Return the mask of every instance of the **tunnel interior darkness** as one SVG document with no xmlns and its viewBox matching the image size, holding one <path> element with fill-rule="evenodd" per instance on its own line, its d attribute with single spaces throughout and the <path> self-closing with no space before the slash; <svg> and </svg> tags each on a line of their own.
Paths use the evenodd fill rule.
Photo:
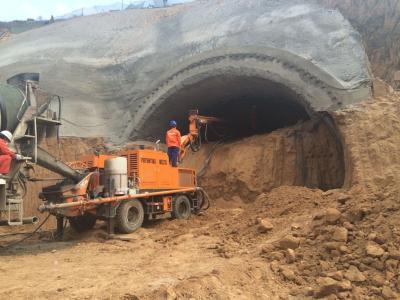
<svg viewBox="0 0 400 300">
<path fill-rule="evenodd" d="M 160 135 L 160 128 L 152 127 L 153 124 L 164 124 L 168 127 L 168 121 L 173 119 L 178 122 L 178 127 L 184 135 L 188 129 L 188 111 L 198 108 L 200 115 L 220 117 L 225 122 L 221 124 L 213 125 L 218 131 L 222 130 L 231 139 L 239 138 L 256 134 L 270 132 L 274 130 L 296 124 L 299 120 L 307 120 L 309 115 L 300 97 L 284 85 L 256 77 L 233 76 L 225 77 L 219 76 L 208 78 L 198 83 L 184 87 L 163 102 L 152 115 L 152 124 L 146 124 L 146 131 L 152 133 L 153 138 L 164 138 Z"/>
<path fill-rule="evenodd" d="M 165 131 L 168 127 L 169 120 L 175 119 L 178 123 L 178 129 L 185 135 L 188 131 L 188 112 L 193 109 L 198 109 L 200 115 L 218 117 L 226 121 L 214 127 L 215 131 L 209 129 L 207 135 L 209 141 L 217 141 L 220 137 L 213 132 L 224 133 L 224 141 L 232 141 L 256 134 L 268 133 L 280 128 L 288 127 L 309 120 L 312 113 L 304 100 L 292 90 L 284 85 L 261 78 L 241 76 L 216 76 L 207 78 L 194 84 L 180 86 L 177 91 L 163 101 L 151 115 L 145 125 L 146 132 L 151 134 L 150 140 L 164 139 Z M 326 138 L 325 135 L 331 135 L 330 130 L 313 129 L 313 126 L 306 126 L 308 131 L 295 143 L 296 161 L 298 161 L 295 172 L 300 174 L 296 184 L 315 188 L 328 189 L 342 187 L 344 180 L 344 157 L 341 143 L 333 134 L 331 138 Z"/>
</svg>

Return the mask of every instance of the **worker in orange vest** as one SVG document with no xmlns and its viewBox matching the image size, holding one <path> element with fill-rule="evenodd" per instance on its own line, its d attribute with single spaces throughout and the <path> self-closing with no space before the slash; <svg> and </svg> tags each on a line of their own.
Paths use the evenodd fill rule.
<svg viewBox="0 0 400 300">
<path fill-rule="evenodd" d="M 176 129 L 177 125 L 177 122 L 173 120 L 169 121 L 170 130 L 167 131 L 166 136 L 166 142 L 168 149 L 168 153 L 169 161 L 172 166 L 173 167 L 177 167 L 178 163 L 181 145 L 181 136 L 180 131 Z"/>
<path fill-rule="evenodd" d="M 4 175 L 9 173 L 12 159 L 16 158 L 17 160 L 23 159 L 21 155 L 15 153 L 9 148 L 8 143 L 10 143 L 12 139 L 12 134 L 9 130 L 5 130 L 0 132 L 0 174 L 4 174 Z"/>
</svg>

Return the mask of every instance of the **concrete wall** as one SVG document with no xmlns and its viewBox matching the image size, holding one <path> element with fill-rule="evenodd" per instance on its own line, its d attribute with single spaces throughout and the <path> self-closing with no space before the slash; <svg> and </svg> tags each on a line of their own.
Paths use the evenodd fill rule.
<svg viewBox="0 0 400 300">
<path fill-rule="evenodd" d="M 164 101 L 183 88 L 211 76 L 231 74 L 237 76 L 252 76 L 280 83 L 295 92 L 309 110 L 333 110 L 362 100 L 370 96 L 370 80 L 369 65 L 359 35 L 338 11 L 322 8 L 315 1 L 285 0 L 266 1 L 256 0 L 223 0 L 219 1 L 197 1 L 193 3 L 162 9 L 130 10 L 74 19 L 20 34 L 0 45 L 0 75 L 2 80 L 19 72 L 41 72 L 41 87 L 65 97 L 64 118 L 80 125 L 66 124 L 63 129 L 64 135 L 93 136 L 108 136 L 120 141 L 146 133 L 146 125 L 153 121 L 152 114 Z"/>
</svg>

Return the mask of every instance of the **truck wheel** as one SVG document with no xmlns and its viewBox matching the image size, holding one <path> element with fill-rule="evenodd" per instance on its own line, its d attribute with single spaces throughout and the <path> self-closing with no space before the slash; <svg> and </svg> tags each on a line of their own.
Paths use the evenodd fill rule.
<svg viewBox="0 0 400 300">
<path fill-rule="evenodd" d="M 96 222 L 96 216 L 93 215 L 88 213 L 85 213 L 84 215 L 73 217 L 68 218 L 70 225 L 73 229 L 75 231 L 79 233 L 89 230 L 93 228 Z"/>
<path fill-rule="evenodd" d="M 190 217 L 191 213 L 191 208 L 190 201 L 187 196 L 183 195 L 180 195 L 173 201 L 172 214 L 174 218 L 179 219 L 187 219 Z"/>
<path fill-rule="evenodd" d="M 144 210 L 142 205 L 139 200 L 132 200 L 130 201 L 126 201 L 121 203 L 118 208 L 116 214 L 116 225 L 118 230 L 123 233 L 131 233 L 135 231 L 142 226 L 144 218 Z"/>
</svg>

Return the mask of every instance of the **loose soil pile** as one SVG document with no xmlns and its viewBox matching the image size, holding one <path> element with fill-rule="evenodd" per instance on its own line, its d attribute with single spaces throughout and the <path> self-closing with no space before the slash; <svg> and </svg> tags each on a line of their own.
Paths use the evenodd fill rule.
<svg viewBox="0 0 400 300">
<path fill-rule="evenodd" d="M 309 121 L 300 123 L 294 126 L 277 130 L 269 134 L 257 135 L 233 142 L 212 146 L 202 149 L 203 153 L 188 155 L 183 165 L 196 168 L 200 171 L 203 166 L 201 158 L 210 158 L 211 160 L 201 181 L 201 185 L 205 187 L 213 198 L 223 198 L 227 200 L 234 195 L 238 195 L 245 201 L 251 201 L 254 197 L 263 192 L 267 192 L 276 187 L 284 185 L 304 186 L 326 190 L 343 186 L 345 170 L 343 150 L 339 137 L 334 129 L 330 128 L 323 120 L 323 114 Z"/>
</svg>

